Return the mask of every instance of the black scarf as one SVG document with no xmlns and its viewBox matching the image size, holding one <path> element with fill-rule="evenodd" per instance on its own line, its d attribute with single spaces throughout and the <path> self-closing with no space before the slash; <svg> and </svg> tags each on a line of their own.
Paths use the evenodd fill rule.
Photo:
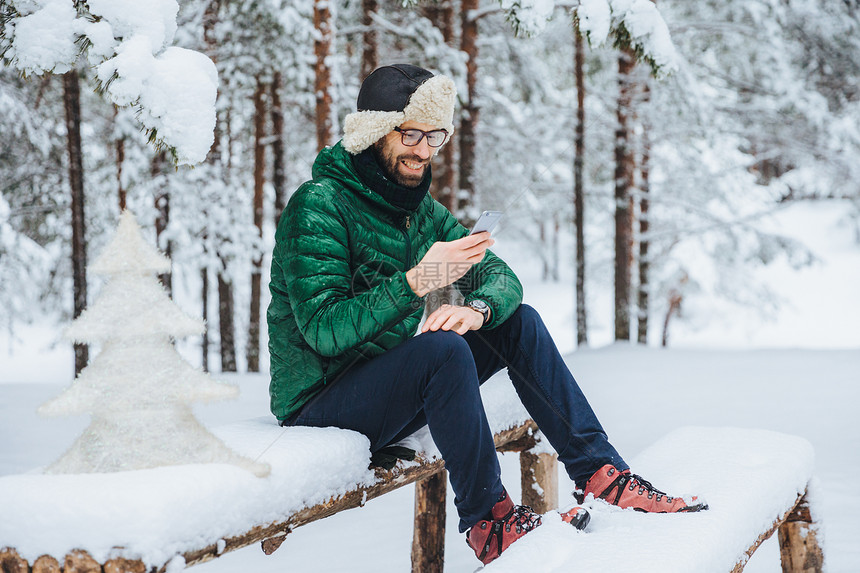
<svg viewBox="0 0 860 573">
<path fill-rule="evenodd" d="M 388 204 L 411 212 L 417 209 L 427 193 L 431 182 L 430 166 L 427 167 L 427 172 L 418 187 L 411 188 L 400 185 L 391 180 L 387 177 L 377 161 L 372 148 L 368 148 L 360 153 L 352 156 L 352 162 L 362 182 L 373 191 L 379 194 Z"/>
</svg>

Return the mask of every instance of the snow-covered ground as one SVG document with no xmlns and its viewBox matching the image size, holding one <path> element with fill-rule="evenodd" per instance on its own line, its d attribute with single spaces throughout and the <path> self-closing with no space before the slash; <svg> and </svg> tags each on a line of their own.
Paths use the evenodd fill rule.
<svg viewBox="0 0 860 573">
<path fill-rule="evenodd" d="M 823 543 L 829 572 L 860 571 L 860 496 L 852 484 L 860 469 L 860 428 L 852 420 L 860 400 L 860 305 L 855 292 L 860 279 L 860 250 L 851 227 L 844 225 L 844 210 L 836 204 L 798 206 L 785 211 L 772 222 L 807 242 L 821 260 L 815 266 L 796 271 L 779 264 L 760 273 L 787 302 L 779 316 L 766 322 L 753 310 L 731 310 L 731 320 L 693 321 L 695 328 L 679 321 L 673 326 L 671 350 L 608 344 L 610 315 L 594 320 L 590 338 L 595 348 L 573 352 L 572 295 L 569 281 L 546 285 L 529 278 L 537 275 L 530 262 L 500 240 L 497 251 L 510 259 L 526 284 L 526 301 L 540 310 L 620 453 L 631 459 L 668 432 L 686 425 L 769 429 L 805 437 L 815 447 L 816 503 L 824 529 Z M 248 571 L 345 572 L 408 571 L 413 509 L 412 488 L 406 487 L 355 509 L 295 530 L 276 554 L 266 558 L 256 545 L 195 568 L 201 573 Z M 37 406 L 60 393 L 70 381 L 71 353 L 63 345 L 53 346 L 55 335 L 43 325 L 17 328 L 13 338 L 3 333 L 0 346 L 0 476 L 26 472 L 55 460 L 86 426 L 87 419 L 43 419 L 34 414 Z M 267 415 L 267 376 L 246 374 L 220 377 L 240 384 L 240 400 L 194 408 L 208 426 Z M 447 571 L 473 571 L 479 564 L 456 530 L 456 514 L 449 491 L 446 566 Z M 780 571 L 776 541 L 771 539 L 756 554 L 746 570 L 761 573 Z M 502 461 L 504 483 L 515 498 L 519 497 L 518 461 L 515 455 L 503 454 Z M 562 504 L 570 503 L 570 481 L 561 474 Z M 596 309 L 608 308 L 608 296 L 594 295 Z M 541 571 L 542 552 L 534 552 L 531 570 Z M 702 316 L 710 310 L 703 301 L 688 310 Z M 574 554 L 565 569 L 577 570 Z"/>
</svg>

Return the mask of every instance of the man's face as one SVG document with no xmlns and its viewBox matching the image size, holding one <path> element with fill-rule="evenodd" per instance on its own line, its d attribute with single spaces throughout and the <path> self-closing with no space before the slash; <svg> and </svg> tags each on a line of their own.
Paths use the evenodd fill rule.
<svg viewBox="0 0 860 573">
<path fill-rule="evenodd" d="M 373 150 L 378 162 L 389 179 L 402 186 L 410 188 L 417 187 L 422 181 L 436 149 L 429 146 L 425 136 L 416 146 L 407 146 L 403 145 L 400 132 L 392 131 L 373 145 Z M 412 121 L 407 121 L 400 126 L 401 129 L 418 129 L 424 131 L 432 131 L 439 128 L 430 125 Z"/>
</svg>

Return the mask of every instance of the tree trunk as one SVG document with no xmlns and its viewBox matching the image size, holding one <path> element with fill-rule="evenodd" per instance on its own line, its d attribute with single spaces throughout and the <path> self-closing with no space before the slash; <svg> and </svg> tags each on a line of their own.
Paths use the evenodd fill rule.
<svg viewBox="0 0 860 573">
<path fill-rule="evenodd" d="M 204 43 L 206 47 L 206 54 L 213 62 L 217 63 L 217 60 L 215 51 L 217 47 L 217 41 L 214 36 L 215 28 L 218 22 L 219 17 L 218 13 L 220 9 L 221 0 L 209 0 L 206 5 L 203 17 L 203 27 Z"/>
<path fill-rule="evenodd" d="M 635 164 L 632 147 L 632 128 L 630 118 L 633 102 L 634 80 L 632 75 L 635 65 L 635 56 L 631 50 L 622 50 L 618 60 L 618 80 L 619 94 L 617 104 L 617 122 L 615 144 L 615 270 L 615 340 L 624 341 L 630 340 L 631 269 L 632 262 L 632 194 Z"/>
<path fill-rule="evenodd" d="M 218 273 L 217 277 L 218 283 L 219 305 L 220 344 L 221 358 L 221 372 L 235 372 L 237 368 L 236 361 L 235 338 L 233 285 L 226 273 L 226 265 L 223 270 Z"/>
<path fill-rule="evenodd" d="M 649 293 L 650 287 L 649 274 L 650 270 L 648 233 L 650 225 L 649 219 L 650 199 L 650 149 L 649 126 L 644 125 L 642 135 L 642 146 L 640 171 L 641 177 L 639 203 L 639 275 L 637 301 L 638 311 L 637 315 L 638 323 L 637 341 L 641 344 L 647 344 L 648 321 L 649 315 Z M 649 99 L 649 89 L 647 85 L 643 89 L 643 103 Z"/>
<path fill-rule="evenodd" d="M 209 0 L 204 11 L 203 22 L 203 29 L 204 43 L 206 47 L 206 55 L 217 65 L 217 40 L 214 34 L 219 17 L 220 0 Z M 204 266 L 200 269 L 201 277 L 201 291 L 202 315 L 206 328 L 203 334 L 201 343 L 202 361 L 202 367 L 204 371 L 209 371 L 209 335 L 211 324 L 209 320 L 209 270 L 204 262 Z M 216 114 L 213 144 L 207 157 L 207 162 L 212 168 L 213 174 L 222 171 L 221 144 L 221 119 L 220 114 Z M 201 243 L 203 247 L 203 260 L 208 262 L 208 234 L 204 231 L 201 237 Z M 203 205 L 203 215 L 204 219 L 208 218 L 205 205 Z"/>
<path fill-rule="evenodd" d="M 459 182 L 460 196 L 458 197 L 455 214 L 459 216 L 467 205 L 472 204 L 475 196 L 474 177 L 476 154 L 476 132 L 479 113 L 476 96 L 478 47 L 477 43 L 478 33 L 478 22 L 473 16 L 479 5 L 479 0 L 462 0 L 461 7 L 461 51 L 467 55 L 466 72 L 467 91 L 465 104 L 462 104 L 459 134 L 460 161 L 459 166 Z M 471 220 L 464 223 L 470 224 Z"/>
<path fill-rule="evenodd" d="M 673 289 L 669 291 L 668 304 L 668 308 L 664 320 L 661 341 L 661 346 L 665 348 L 668 346 L 669 336 L 669 327 L 672 316 L 680 314 L 682 300 L 682 296 L 680 290 Z"/>
<path fill-rule="evenodd" d="M 587 319 L 585 289 L 585 277 L 584 208 L 584 165 L 585 143 L 585 113 L 584 102 L 585 92 L 584 69 L 585 61 L 584 40 L 580 32 L 578 20 L 575 24 L 575 78 L 577 93 L 577 110 L 576 117 L 575 140 L 574 181 L 574 202 L 576 242 L 576 315 L 577 346 L 587 345 Z"/>
<path fill-rule="evenodd" d="M 560 220 L 558 212 L 555 212 L 553 216 L 553 234 L 552 261 L 552 275 L 551 277 L 554 282 L 559 282 L 560 252 Z"/>
<path fill-rule="evenodd" d="M 438 157 L 433 166 L 433 178 L 431 184 L 431 195 L 451 212 L 457 214 L 458 206 L 456 200 L 456 150 L 454 138 L 450 138 L 439 152 Z M 444 42 L 450 46 L 455 46 L 455 26 L 453 2 L 446 2 L 430 4 L 423 7 L 423 14 L 442 34 Z"/>
<path fill-rule="evenodd" d="M 258 79 L 254 97 L 255 116 L 254 177 L 253 218 L 260 240 L 263 233 L 263 200 L 264 196 L 263 189 L 265 181 L 265 127 L 266 109 L 264 97 L 268 87 Z M 253 262 L 253 267 L 251 277 L 251 289 L 249 323 L 247 347 L 247 372 L 259 372 L 260 338 L 261 279 L 262 275 L 262 253 L 258 253 Z"/>
<path fill-rule="evenodd" d="M 151 179 L 157 183 L 154 192 L 154 204 L 156 212 L 155 226 L 156 234 L 156 243 L 169 259 L 172 255 L 172 243 L 168 240 L 162 240 L 162 235 L 169 223 L 170 211 L 170 198 L 166 182 L 167 172 L 167 164 L 166 153 L 162 151 L 154 156 L 151 163 Z M 172 276 L 171 271 L 158 276 L 168 293 L 172 293 Z"/>
<path fill-rule="evenodd" d="M 548 280 L 550 273 L 548 257 L 547 241 L 546 232 L 547 222 L 542 219 L 538 222 L 539 232 L 539 250 L 542 263 L 542 282 L 546 282 Z"/>
<path fill-rule="evenodd" d="M 362 26 L 365 28 L 362 36 L 362 55 L 359 81 L 362 81 L 373 71 L 378 67 L 378 35 L 372 15 L 378 13 L 378 4 L 377 0 L 362 0 Z"/>
<path fill-rule="evenodd" d="M 237 371 L 236 360 L 233 285 L 227 273 L 227 261 L 223 258 L 222 253 L 217 253 L 220 261 L 220 267 L 217 273 L 218 293 L 219 336 L 222 372 L 233 372 Z M 208 161 L 213 167 L 213 171 L 225 181 L 229 180 L 229 165 L 232 160 L 229 142 L 226 149 L 226 164 L 222 140 L 224 119 L 220 112 L 216 120 L 213 145 L 208 156 Z M 217 65 L 217 39 L 214 34 L 219 18 L 221 0 L 210 0 L 206 7 L 204 15 L 204 40 L 206 47 L 206 53 Z M 208 340 L 204 340 L 204 363 L 208 364 Z M 208 290 L 208 275 L 204 277 L 204 289 Z M 226 121 L 229 141 L 229 110 L 227 110 L 228 117 Z M 205 234 L 202 238 L 205 246 L 206 240 Z"/>
<path fill-rule="evenodd" d="M 83 164 L 82 156 L 80 88 L 77 69 L 63 75 L 65 117 L 67 130 L 67 147 L 69 159 L 69 179 L 71 191 L 72 257 L 73 291 L 73 315 L 76 319 L 87 306 L 87 276 L 86 271 L 87 263 L 85 230 Z M 88 362 L 88 347 L 84 344 L 74 344 L 75 362 L 75 375 L 78 375 Z"/>
<path fill-rule="evenodd" d="M 127 193 L 123 183 L 123 169 L 125 157 L 125 138 L 120 134 L 115 141 L 116 163 L 117 188 L 118 192 L 118 201 L 120 212 L 126 211 L 127 206 Z M 116 128 L 116 120 L 118 113 L 118 108 L 114 106 L 114 125 Z"/>
<path fill-rule="evenodd" d="M 206 327 L 202 335 L 201 347 L 202 355 L 202 368 L 204 372 L 209 372 L 209 330 L 208 309 L 209 287 L 209 276 L 208 269 L 204 267 L 200 270 L 201 276 L 201 289 L 202 311 L 202 319 Z"/>
<path fill-rule="evenodd" d="M 273 136 L 272 151 L 272 184 L 275 196 L 274 215 L 276 228 L 286 204 L 285 146 L 284 141 L 284 115 L 281 100 L 282 77 L 280 72 L 274 72 L 271 88 L 271 116 Z"/>
<path fill-rule="evenodd" d="M 333 127 L 331 85 L 331 73 L 328 60 L 331 54 L 333 35 L 333 23 L 329 6 L 329 0 L 314 0 L 314 25 L 317 35 L 314 41 L 314 50 L 316 58 L 315 70 L 316 123 L 318 151 L 331 143 L 333 135 Z"/>
</svg>

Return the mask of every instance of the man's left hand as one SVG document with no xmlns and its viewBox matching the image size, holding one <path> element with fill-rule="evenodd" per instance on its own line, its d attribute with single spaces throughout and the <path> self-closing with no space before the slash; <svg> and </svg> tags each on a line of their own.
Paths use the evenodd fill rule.
<svg viewBox="0 0 860 573">
<path fill-rule="evenodd" d="M 468 330 L 478 330 L 483 326 L 484 316 L 479 312 L 468 307 L 462 306 L 443 305 L 429 315 L 422 328 L 422 333 L 429 331 L 446 330 L 452 330 L 461 335 L 465 334 Z"/>
</svg>

